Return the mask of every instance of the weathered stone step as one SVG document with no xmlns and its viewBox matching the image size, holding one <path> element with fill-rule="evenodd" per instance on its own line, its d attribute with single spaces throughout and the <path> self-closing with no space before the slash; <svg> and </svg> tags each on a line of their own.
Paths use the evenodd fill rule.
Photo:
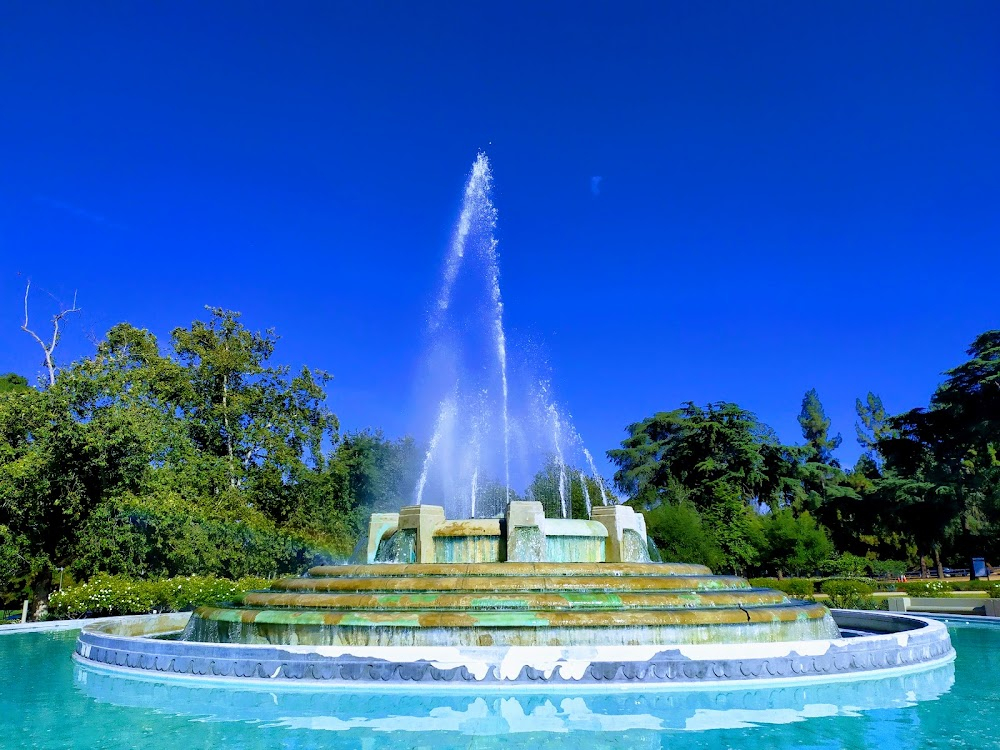
<svg viewBox="0 0 1000 750">
<path fill-rule="evenodd" d="M 713 573 L 707 566 L 684 563 L 584 563 L 505 562 L 501 563 L 415 563 L 411 564 L 379 563 L 368 565 L 341 565 L 312 567 L 307 574 L 313 578 L 334 577 L 366 578 L 439 576 L 452 577 L 456 576 L 469 577 L 572 576 L 638 577 L 643 576 L 663 577 L 672 575 L 685 576 L 709 576 Z"/>
<path fill-rule="evenodd" d="M 557 610 L 686 609 L 705 607 L 751 607 L 789 603 L 788 599 L 779 592 L 767 589 L 745 589 L 736 591 L 620 592 L 602 592 L 598 591 L 553 593 L 549 592 L 470 593 L 327 593 L 253 592 L 244 596 L 242 604 L 246 607 L 308 609 L 339 609 L 389 611 L 423 610 L 444 611 L 532 610 L 545 611 Z"/>
<path fill-rule="evenodd" d="M 651 575 L 625 576 L 561 575 L 549 576 L 484 576 L 436 576 L 342 577 L 284 579 L 273 582 L 271 591 L 386 593 L 448 592 L 459 593 L 483 592 L 488 593 L 519 592 L 625 592 L 634 591 L 649 592 L 727 590 L 745 590 L 751 588 L 746 579 L 734 576 L 682 576 L 678 575 L 658 576 Z"/>
</svg>

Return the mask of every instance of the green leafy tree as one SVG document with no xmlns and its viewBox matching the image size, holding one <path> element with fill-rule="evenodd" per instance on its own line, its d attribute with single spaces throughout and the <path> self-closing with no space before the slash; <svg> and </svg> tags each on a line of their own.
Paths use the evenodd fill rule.
<svg viewBox="0 0 1000 750">
<path fill-rule="evenodd" d="M 671 562 L 689 562 L 705 565 L 714 570 L 722 570 L 726 565 L 725 555 L 713 535 L 711 530 L 692 503 L 683 501 L 675 503 L 665 503 L 645 512 L 647 532 L 652 539 L 663 561 Z"/>
<path fill-rule="evenodd" d="M 23 391 L 29 388 L 27 379 L 15 373 L 0 374 L 0 393 L 16 391 Z"/>
<path fill-rule="evenodd" d="M 813 453 L 817 462 L 839 467 L 839 464 L 833 456 L 833 452 L 841 445 L 842 439 L 839 434 L 831 436 L 829 432 L 832 421 L 827 417 L 816 389 L 810 389 L 804 396 L 800 413 L 798 419 L 806 445 Z"/>
<path fill-rule="evenodd" d="M 589 518 L 587 502 L 589 498 L 591 508 L 601 503 L 601 488 L 597 480 L 571 465 L 566 465 L 561 468 L 555 456 L 549 456 L 542 468 L 536 473 L 527 491 L 527 495 L 542 504 L 546 517 L 562 517 L 563 513 L 560 483 L 563 482 L 566 499 L 566 513 L 568 518 Z"/>
<path fill-rule="evenodd" d="M 1000 512 L 1000 463 L 998 457 L 1000 426 L 1000 331 L 988 331 L 977 337 L 967 351 L 970 360 L 946 372 L 946 380 L 935 390 L 928 409 L 914 409 L 890 419 L 887 432 L 876 444 L 885 461 L 878 492 L 883 506 L 892 513 L 898 530 L 912 539 L 922 566 L 925 555 L 932 556 L 940 576 L 945 555 L 979 553 L 996 554 L 1000 549 L 996 542 Z"/>
<path fill-rule="evenodd" d="M 877 467 L 881 465 L 881 456 L 878 450 L 879 443 L 892 436 L 892 428 L 890 422 L 890 418 L 879 395 L 869 392 L 864 400 L 856 399 L 855 409 L 859 420 L 856 424 L 857 441 L 864 451 L 863 458 L 873 463 Z"/>
<path fill-rule="evenodd" d="M 327 451 L 338 443 L 336 418 L 325 405 L 325 374 L 303 368 L 297 375 L 270 363 L 277 337 L 272 332 L 254 333 L 241 325 L 238 314 L 212 308 L 209 320 L 173 332 L 171 351 L 162 352 L 153 334 L 126 324 L 113 327 L 92 356 L 57 370 L 45 391 L 26 388 L 21 380 L 6 377 L 0 395 L 0 530 L 5 542 L 0 559 L 0 583 L 6 591 L 27 591 L 43 603 L 56 567 L 70 567 L 82 577 L 101 571 L 137 575 L 205 571 L 226 575 L 281 572 L 343 545 L 352 525 L 310 512 L 327 501 L 332 505 L 350 493 L 348 468 L 330 467 Z"/>
<path fill-rule="evenodd" d="M 607 453 L 616 466 L 615 482 L 637 508 L 651 510 L 662 504 L 690 503 L 711 528 L 713 540 L 721 552 L 722 565 L 730 569 L 741 570 L 756 564 L 762 542 L 756 510 L 757 505 L 778 507 L 796 497 L 794 453 L 779 444 L 773 432 L 751 413 L 734 404 L 722 402 L 700 407 L 688 402 L 679 410 L 659 413 L 627 428 L 629 435 L 619 448 Z"/>
<path fill-rule="evenodd" d="M 788 508 L 761 516 L 762 530 L 765 543 L 763 553 L 763 565 L 777 573 L 780 577 L 786 573 L 797 576 L 802 575 L 812 575 L 820 568 L 821 564 L 834 554 L 834 547 L 825 529 L 821 526 L 806 512 L 797 516 Z"/>
</svg>

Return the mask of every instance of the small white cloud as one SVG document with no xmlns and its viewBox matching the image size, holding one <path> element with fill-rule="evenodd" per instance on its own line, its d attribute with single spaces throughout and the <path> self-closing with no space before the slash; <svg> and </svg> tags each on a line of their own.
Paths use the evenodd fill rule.
<svg viewBox="0 0 1000 750">
<path fill-rule="evenodd" d="M 591 191 L 594 196 L 598 196 L 600 193 L 600 187 L 603 177 L 601 176 L 592 176 L 590 181 L 590 185 Z"/>
</svg>

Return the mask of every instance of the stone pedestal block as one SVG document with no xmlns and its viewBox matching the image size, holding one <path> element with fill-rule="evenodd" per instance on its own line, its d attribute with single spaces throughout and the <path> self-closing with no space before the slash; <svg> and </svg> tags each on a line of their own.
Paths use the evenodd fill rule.
<svg viewBox="0 0 1000 750">
<path fill-rule="evenodd" d="M 646 530 L 644 518 L 641 514 L 636 513 L 631 507 L 623 505 L 595 506 L 592 512 L 592 520 L 604 525 L 608 532 L 606 543 L 606 562 L 622 562 L 623 537 L 626 530 L 631 530 L 637 533 L 645 543 L 646 537 Z"/>
<path fill-rule="evenodd" d="M 397 530 L 399 523 L 399 513 L 373 513 L 370 518 L 366 556 L 366 562 L 370 564 L 374 563 L 380 542 Z"/>
<path fill-rule="evenodd" d="M 543 527 L 545 520 L 544 511 L 541 502 L 527 501 L 513 501 L 508 504 L 506 512 L 507 554 L 507 562 L 537 562 L 545 560 L 545 541 Z"/>
<path fill-rule="evenodd" d="M 411 506 L 405 506 L 400 510 L 398 525 L 399 530 L 416 529 L 416 563 L 435 563 L 435 550 L 433 534 L 436 528 L 445 521 L 445 512 L 443 507 L 424 504 Z"/>
</svg>

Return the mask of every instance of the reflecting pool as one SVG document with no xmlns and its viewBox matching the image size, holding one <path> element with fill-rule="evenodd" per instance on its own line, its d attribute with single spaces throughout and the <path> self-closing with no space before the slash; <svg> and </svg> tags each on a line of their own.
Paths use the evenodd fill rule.
<svg viewBox="0 0 1000 750">
<path fill-rule="evenodd" d="M 850 748 L 997 747 L 996 712 L 1000 707 L 1000 689 L 994 679 L 1000 669 L 1000 628 L 962 625 L 950 628 L 958 659 L 937 669 L 879 679 L 754 690 L 696 690 L 500 692 L 422 691 L 415 695 L 402 691 L 362 691 L 227 687 L 196 682 L 159 682 L 95 670 L 70 660 L 77 632 L 11 634 L 0 637 L 0 668 L 5 687 L 0 693 L 0 738 L 11 747 L 42 748 L 154 747 L 160 750 L 201 747 L 274 748 L 492 748 L 496 747 L 585 748 Z"/>
</svg>

